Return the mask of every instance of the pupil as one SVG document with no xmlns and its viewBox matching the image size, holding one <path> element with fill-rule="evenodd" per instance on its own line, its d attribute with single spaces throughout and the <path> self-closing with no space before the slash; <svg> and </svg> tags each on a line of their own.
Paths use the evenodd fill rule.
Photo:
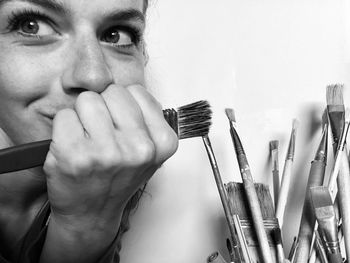
<svg viewBox="0 0 350 263">
<path fill-rule="evenodd" d="M 109 35 L 108 37 L 107 35 L 107 40 L 108 42 L 117 43 L 119 41 L 120 37 L 119 33 L 117 32 L 119 31 L 111 31 Z"/>
<path fill-rule="evenodd" d="M 31 20 L 27 21 L 24 21 L 22 24 L 22 28 L 23 32 L 31 34 L 35 34 L 39 31 L 39 27 L 37 23 L 34 21 L 30 21 Z"/>
</svg>

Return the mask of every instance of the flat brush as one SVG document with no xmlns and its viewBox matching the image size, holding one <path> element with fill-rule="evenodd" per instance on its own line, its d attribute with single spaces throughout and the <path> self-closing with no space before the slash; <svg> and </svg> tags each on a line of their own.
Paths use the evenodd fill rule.
<svg viewBox="0 0 350 263">
<path fill-rule="evenodd" d="M 276 211 L 276 217 L 278 218 L 281 229 L 283 226 L 283 219 L 286 206 L 288 198 L 288 194 L 290 186 L 291 179 L 292 173 L 292 168 L 295 150 L 296 133 L 298 125 L 298 122 L 295 118 L 293 121 L 292 130 L 290 138 L 288 150 L 287 154 L 283 171 L 282 178 L 281 186 L 279 192 L 278 201 Z"/>
<path fill-rule="evenodd" d="M 239 241 L 244 256 L 245 250 L 247 255 L 244 259 L 246 263 L 262 262 L 258 239 L 255 231 L 254 230 L 254 224 L 251 212 L 248 203 L 248 198 L 245 192 L 244 185 L 241 183 L 233 182 L 229 182 L 226 186 L 228 198 L 231 210 L 234 215 L 235 223 L 237 220 L 239 227 L 237 229 Z M 275 217 L 274 207 L 271 195 L 268 186 L 260 183 L 255 183 L 255 187 L 263 219 L 264 228 L 267 236 L 274 263 L 276 259 L 276 250 L 274 244 L 275 244 L 272 232 L 274 229 L 279 228 L 278 221 Z"/>
<path fill-rule="evenodd" d="M 220 197 L 224 210 L 225 215 L 228 225 L 230 233 L 233 246 L 234 255 L 235 263 L 241 262 L 241 258 L 238 245 L 238 241 L 236 235 L 235 225 L 234 224 L 233 217 L 229 208 L 229 206 L 226 191 L 223 184 L 220 173 L 219 169 L 211 143 L 208 135 L 206 135 L 202 137 L 207 153 L 212 169 Z"/>
<path fill-rule="evenodd" d="M 340 168 L 337 179 L 338 193 L 337 197 L 342 219 L 343 225 L 342 229 L 344 236 L 344 242 L 346 253 L 347 258 L 350 258 L 350 190 L 350 175 L 349 162 L 347 156 L 347 150 L 345 145 L 344 147 L 345 149 L 343 154 L 341 154 L 341 161 Z M 338 145 L 341 139 L 341 135 L 344 125 L 344 121 L 345 109 L 343 99 L 343 85 L 335 84 L 337 85 L 331 85 L 327 87 L 327 97 L 326 95 L 328 113 L 333 137 L 333 148 L 335 156 L 338 148 Z"/>
<path fill-rule="evenodd" d="M 342 263 L 342 258 L 339 244 L 338 235 L 338 226 L 334 208 L 331 196 L 329 191 L 327 187 L 318 186 L 320 187 L 310 187 L 310 191 L 315 214 L 318 222 L 320 231 L 327 246 L 327 250 L 329 253 L 329 258 L 331 263 Z"/>
<path fill-rule="evenodd" d="M 279 169 L 279 161 L 278 156 L 279 152 L 278 149 L 279 145 L 279 141 L 277 140 L 272 140 L 274 141 L 270 141 L 270 150 L 272 166 L 273 183 L 274 201 L 275 207 L 277 206 L 278 200 L 279 190 L 280 186 Z"/>
<path fill-rule="evenodd" d="M 208 134 L 211 123 L 211 116 L 212 112 L 208 102 L 203 100 L 177 108 L 177 110 L 173 109 L 166 109 L 162 111 L 165 119 L 177 134 L 179 139 L 183 139 L 195 137 L 200 137 L 206 134 Z M 51 140 L 44 140 L 16 146 L 0 150 L 0 173 L 4 173 L 27 169 L 43 165 L 50 146 Z"/>
<path fill-rule="evenodd" d="M 327 160 L 327 156 L 328 126 L 328 114 L 326 109 L 322 116 L 322 134 L 320 142 L 313 161 L 312 160 L 307 184 L 302 215 L 300 223 L 298 238 L 299 245 L 296 251 L 295 256 L 296 262 L 302 263 L 306 263 L 309 256 L 310 246 L 313 234 L 313 231 L 316 219 L 312 210 L 311 198 L 309 188 L 315 186 L 319 186 L 323 185 L 326 167 Z"/>
<path fill-rule="evenodd" d="M 336 195 L 335 190 L 336 182 L 337 178 L 343 158 L 342 154 L 343 154 L 350 123 L 350 108 L 347 108 L 345 112 L 345 120 L 341 134 L 340 139 L 338 142 L 337 148 L 336 152 L 334 165 L 329 179 L 328 186 L 329 189 L 333 198 L 335 198 Z"/>
<path fill-rule="evenodd" d="M 236 125 L 235 117 L 233 109 L 226 109 L 225 111 L 230 123 L 230 131 L 235 150 L 238 163 L 245 191 L 248 201 L 248 203 L 252 216 L 253 223 L 259 244 L 263 262 L 268 263 L 273 262 L 271 253 L 267 237 L 264 226 L 263 219 L 261 211 L 257 194 L 255 188 L 253 179 L 247 159 L 241 142 L 235 127 Z"/>
</svg>

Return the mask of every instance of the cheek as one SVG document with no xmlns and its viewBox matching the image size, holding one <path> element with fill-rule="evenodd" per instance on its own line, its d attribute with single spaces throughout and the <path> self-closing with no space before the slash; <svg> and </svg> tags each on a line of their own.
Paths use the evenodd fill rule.
<svg viewBox="0 0 350 263">
<path fill-rule="evenodd" d="M 35 58 L 22 53 L 16 53 L 14 49 L 14 52 L 0 52 L 0 92 L 1 96 L 0 100 L 4 100 L 4 99 L 26 103 L 36 97 L 40 96 L 46 92 L 44 83 L 48 81 L 48 73 L 50 66 L 39 56 Z"/>
<path fill-rule="evenodd" d="M 138 84 L 145 85 L 145 81 L 144 64 L 142 58 L 138 59 L 134 58 L 133 59 L 126 61 L 121 60 L 115 61 L 108 63 L 110 65 L 110 69 L 112 73 L 113 77 L 115 83 L 123 86 L 127 86 L 135 84 Z"/>
</svg>

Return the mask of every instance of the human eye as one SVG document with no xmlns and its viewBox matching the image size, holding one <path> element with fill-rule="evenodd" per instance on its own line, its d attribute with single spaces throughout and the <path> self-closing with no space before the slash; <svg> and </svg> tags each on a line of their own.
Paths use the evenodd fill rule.
<svg viewBox="0 0 350 263">
<path fill-rule="evenodd" d="M 39 11 L 31 10 L 23 10 L 19 11 L 14 11 L 8 19 L 8 23 L 7 30 L 10 32 L 16 33 L 24 37 L 30 37 L 39 39 L 50 36 L 56 35 L 58 34 L 53 27 L 53 23 L 49 17 Z"/>
<path fill-rule="evenodd" d="M 110 28 L 105 31 L 104 32 L 101 37 L 101 41 L 111 45 L 116 48 L 123 50 L 124 49 L 130 49 L 138 46 L 142 39 L 142 35 L 140 31 L 138 29 L 124 26 L 115 26 Z"/>
</svg>

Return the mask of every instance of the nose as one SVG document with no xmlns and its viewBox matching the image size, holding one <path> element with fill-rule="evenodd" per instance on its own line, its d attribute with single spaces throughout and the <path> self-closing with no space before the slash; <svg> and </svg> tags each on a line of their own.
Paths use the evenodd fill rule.
<svg viewBox="0 0 350 263">
<path fill-rule="evenodd" d="M 107 86 L 113 82 L 112 74 L 110 68 L 106 62 L 102 48 L 99 41 L 94 34 L 87 34 L 90 36 L 85 36 L 75 40 L 70 48 L 69 53 L 68 63 L 63 73 L 62 82 L 63 89 L 65 89 L 67 93 L 79 93 L 83 91 L 94 91 L 100 93 L 105 90 Z"/>
</svg>

